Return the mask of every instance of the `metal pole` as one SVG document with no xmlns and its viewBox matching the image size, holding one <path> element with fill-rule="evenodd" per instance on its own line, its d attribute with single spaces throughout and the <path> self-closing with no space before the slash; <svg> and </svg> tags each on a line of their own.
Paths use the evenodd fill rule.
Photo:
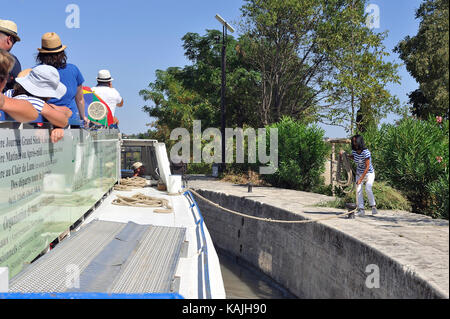
<svg viewBox="0 0 450 319">
<path fill-rule="evenodd" d="M 221 124 L 222 146 L 222 158 L 221 171 L 223 172 L 225 169 L 225 137 L 226 115 L 226 43 L 227 31 L 225 26 L 223 26 L 222 61 L 222 75 L 221 98 Z"/>
<path fill-rule="evenodd" d="M 332 196 L 335 196 L 335 175 L 334 170 L 336 170 L 334 163 L 336 159 L 335 154 L 335 143 L 332 143 L 332 149 L 330 165 L 330 179 L 332 190 Z"/>
</svg>

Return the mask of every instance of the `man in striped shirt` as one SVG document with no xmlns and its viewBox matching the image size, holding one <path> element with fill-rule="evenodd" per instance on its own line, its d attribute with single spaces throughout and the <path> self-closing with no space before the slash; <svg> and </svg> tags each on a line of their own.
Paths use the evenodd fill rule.
<svg viewBox="0 0 450 319">
<path fill-rule="evenodd" d="M 375 179 L 375 172 L 372 164 L 370 151 L 366 148 L 364 142 L 363 137 L 359 135 L 354 135 L 351 140 L 352 150 L 352 155 L 348 156 L 355 161 L 356 165 L 356 176 L 358 213 L 356 214 L 359 216 L 365 216 L 364 204 L 364 200 L 362 188 L 362 183 L 365 182 L 366 184 L 366 192 L 369 202 L 369 204 L 372 208 L 372 215 L 377 214 L 376 204 L 372 189 L 373 183 Z M 341 155 L 344 153 L 341 151 Z"/>
</svg>

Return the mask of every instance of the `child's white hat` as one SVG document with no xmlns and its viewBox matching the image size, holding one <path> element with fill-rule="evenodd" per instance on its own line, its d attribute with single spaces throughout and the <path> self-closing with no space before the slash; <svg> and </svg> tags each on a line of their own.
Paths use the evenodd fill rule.
<svg viewBox="0 0 450 319">
<path fill-rule="evenodd" d="M 66 93 L 67 89 L 65 85 L 60 82 L 60 77 L 57 69 L 51 66 L 47 65 L 39 65 L 32 69 L 29 74 L 23 77 L 17 77 L 16 82 L 20 84 L 23 88 L 31 94 L 37 97 L 52 98 L 61 99 Z"/>
</svg>

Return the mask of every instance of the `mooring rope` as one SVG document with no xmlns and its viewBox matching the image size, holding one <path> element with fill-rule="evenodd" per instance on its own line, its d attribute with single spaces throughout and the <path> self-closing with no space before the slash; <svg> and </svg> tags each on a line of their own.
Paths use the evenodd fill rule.
<svg viewBox="0 0 450 319">
<path fill-rule="evenodd" d="M 268 222 L 277 223 L 290 223 L 297 224 L 310 223 L 328 220 L 341 217 L 347 216 L 354 213 L 358 210 L 356 209 L 348 212 L 333 216 L 312 220 L 280 220 L 268 218 L 259 217 L 241 213 L 224 207 L 220 205 L 215 203 L 199 194 L 199 193 L 191 189 L 189 189 L 182 192 L 189 191 L 208 203 L 227 212 L 247 218 L 252 219 Z"/>
<path fill-rule="evenodd" d="M 354 179 L 355 179 L 352 167 L 350 162 L 346 153 L 344 152 L 345 153 L 341 155 L 343 156 L 339 156 L 336 173 L 336 180 L 337 184 L 341 187 L 344 193 L 349 193 L 351 192 L 353 188 L 355 183 Z M 347 174 L 347 179 L 345 180 L 342 179 L 343 170 L 345 170 L 346 176 Z M 345 189 L 350 186 L 353 187 L 349 190 Z"/>
<path fill-rule="evenodd" d="M 190 188 L 188 188 L 176 194 L 168 194 L 171 195 L 181 195 L 188 191 L 189 191 L 198 197 L 211 205 L 233 214 L 246 218 L 275 223 L 283 223 L 302 224 L 323 221 L 347 216 L 355 213 L 357 209 L 345 213 L 313 220 L 283 220 L 259 217 L 246 214 L 229 209 L 215 203 L 201 195 L 196 191 Z M 161 213 L 169 213 L 173 212 L 173 208 L 168 204 L 168 200 L 147 196 L 140 193 L 128 197 L 117 195 L 117 198 L 111 204 L 124 206 L 145 207 L 166 207 L 166 209 L 155 209 L 154 212 Z M 121 191 L 144 187 L 141 178 L 129 178 L 125 180 L 126 186 L 124 189 L 114 189 Z"/>
</svg>

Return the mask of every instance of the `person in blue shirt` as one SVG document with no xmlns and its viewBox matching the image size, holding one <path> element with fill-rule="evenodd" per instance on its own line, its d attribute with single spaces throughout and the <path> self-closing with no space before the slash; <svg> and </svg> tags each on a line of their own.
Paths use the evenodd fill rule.
<svg viewBox="0 0 450 319">
<path fill-rule="evenodd" d="M 369 202 L 369 204 L 372 208 L 372 215 L 378 214 L 376 204 L 372 189 L 375 178 L 375 171 L 372 165 L 372 160 L 370 151 L 366 148 L 363 137 L 360 135 L 354 135 L 351 140 L 352 151 L 352 155 L 347 156 L 354 160 L 356 164 L 356 189 L 358 200 L 358 211 L 357 215 L 361 216 L 365 215 L 363 194 L 362 187 L 362 183 L 366 182 L 366 192 Z M 341 149 L 340 155 L 342 156 L 343 152 Z"/>
<path fill-rule="evenodd" d="M 67 46 L 63 45 L 58 35 L 53 32 L 47 32 L 42 37 L 41 48 L 37 48 L 39 52 L 36 58 L 37 63 L 53 66 L 57 69 L 60 75 L 60 80 L 67 88 L 67 92 L 62 98 L 49 100 L 49 103 L 59 106 L 67 106 L 72 111 L 72 115 L 69 121 L 74 120 L 84 120 L 86 125 L 89 121 L 85 115 L 85 106 L 82 86 L 84 79 L 79 69 L 75 65 L 67 63 L 67 57 L 65 51 Z"/>
</svg>

